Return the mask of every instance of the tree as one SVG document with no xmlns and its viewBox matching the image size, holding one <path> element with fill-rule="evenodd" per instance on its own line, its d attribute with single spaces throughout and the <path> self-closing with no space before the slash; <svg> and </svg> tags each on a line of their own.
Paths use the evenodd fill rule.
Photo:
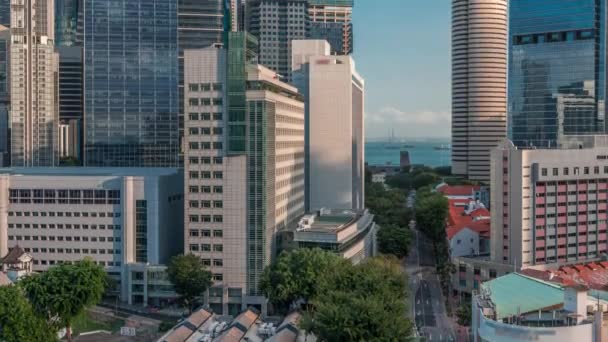
<svg viewBox="0 0 608 342">
<path fill-rule="evenodd" d="M 411 235 L 408 229 L 392 225 L 384 225 L 386 226 L 381 226 L 377 233 L 378 250 L 383 254 L 391 254 L 399 258 L 403 258 L 407 256 L 409 251 L 409 245 L 411 241 Z"/>
<path fill-rule="evenodd" d="M 417 226 L 434 242 L 444 241 L 446 238 L 446 221 L 448 213 L 448 199 L 439 193 L 428 192 L 430 193 L 419 193 L 417 197 L 416 206 L 416 218 Z"/>
<path fill-rule="evenodd" d="M 204 268 L 199 257 L 192 254 L 174 256 L 169 262 L 167 268 L 168 279 L 173 283 L 176 292 L 180 297 L 181 302 L 187 307 L 191 314 L 197 300 L 212 284 L 212 274 Z"/>
<path fill-rule="evenodd" d="M 314 311 L 312 331 L 320 341 L 392 341 L 403 340 L 406 336 L 411 336 L 412 326 L 411 322 L 405 317 L 407 292 L 406 277 L 397 259 L 387 257 L 370 259 L 356 266 L 350 265 L 326 274 L 320 279 L 318 295 L 313 302 Z"/>
<path fill-rule="evenodd" d="M 50 268 L 47 272 L 26 277 L 18 284 L 24 288 L 27 297 L 36 311 L 58 328 L 66 327 L 68 341 L 71 341 L 71 324 L 74 318 L 82 314 L 86 308 L 97 304 L 101 300 L 106 283 L 106 274 L 102 267 L 96 264 L 89 258 L 72 264 L 63 264 Z"/>
<path fill-rule="evenodd" d="M 22 289 L 16 286 L 0 286 L 0 341 L 7 342 L 24 342 L 53 341 L 57 341 L 56 330 L 51 328 L 44 319 L 36 315 L 32 307 L 25 297 Z"/>
<path fill-rule="evenodd" d="M 424 172 L 418 174 L 414 176 L 412 181 L 414 188 L 418 189 L 422 187 L 429 186 L 430 186 L 438 182 L 439 178 L 435 173 L 431 172 Z"/>
<path fill-rule="evenodd" d="M 262 275 L 260 283 L 260 288 L 277 310 L 284 313 L 288 311 L 297 301 L 301 300 L 307 304 L 317 293 L 318 285 L 320 277 L 327 273 L 331 273 L 333 269 L 344 267 L 349 262 L 334 254 L 317 248 L 313 249 L 308 249 L 304 248 L 291 251 L 284 251 L 271 266 L 266 268 Z"/>
<path fill-rule="evenodd" d="M 457 309 L 456 313 L 458 320 L 458 324 L 462 326 L 469 326 L 471 325 L 472 315 L 471 303 L 469 302 L 465 302 Z"/>
</svg>

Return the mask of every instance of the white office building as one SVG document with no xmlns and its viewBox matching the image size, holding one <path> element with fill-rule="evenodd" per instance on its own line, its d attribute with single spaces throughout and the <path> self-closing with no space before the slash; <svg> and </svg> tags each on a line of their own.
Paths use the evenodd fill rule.
<svg viewBox="0 0 608 342">
<path fill-rule="evenodd" d="M 130 303 L 144 302 L 156 295 L 132 285 L 133 276 L 127 270 L 138 264 L 159 265 L 167 262 L 171 256 L 181 253 L 183 244 L 183 173 L 177 169 L 165 168 L 15 168 L 0 170 L 0 255 L 6 255 L 10 249 L 18 246 L 33 257 L 33 271 L 44 271 L 57 263 L 81 260 L 85 257 L 90 257 L 100 265 L 120 283 L 121 299 Z"/>
<path fill-rule="evenodd" d="M 254 51 L 248 48 L 249 36 L 241 32 L 230 32 L 228 48 L 216 47 L 185 51 L 185 201 L 185 251 L 199 256 L 203 264 L 213 273 L 214 285 L 209 291 L 207 301 L 214 312 L 235 315 L 252 305 L 265 313 L 266 301 L 258 286 L 263 269 L 271 263 L 274 253 L 276 232 L 295 225 L 304 212 L 304 104 L 295 87 L 279 81 L 276 73 L 260 65 L 249 63 L 248 54 Z"/>
<path fill-rule="evenodd" d="M 307 209 L 312 210 L 323 208 L 342 208 L 359 210 L 364 208 L 364 81 L 356 71 L 353 59 L 349 56 L 330 56 L 327 42 L 319 41 L 293 40 L 292 45 L 292 67 L 294 68 L 293 81 L 305 97 L 307 110 L 306 121 L 307 185 Z"/>
</svg>

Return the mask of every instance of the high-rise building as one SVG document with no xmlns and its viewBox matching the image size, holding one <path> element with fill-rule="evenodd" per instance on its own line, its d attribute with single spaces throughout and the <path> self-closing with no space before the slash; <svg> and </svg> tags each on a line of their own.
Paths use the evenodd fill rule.
<svg viewBox="0 0 608 342">
<path fill-rule="evenodd" d="M 248 0 L 247 5 L 247 12 L 246 25 L 247 31 L 256 37 L 259 41 L 259 63 L 278 73 L 281 78 L 287 82 L 291 82 L 291 47 L 292 41 L 306 39 L 309 33 L 308 4 L 307 0 L 288 0 L 284 1 L 268 0 Z"/>
<path fill-rule="evenodd" d="M 352 13 L 354 4 L 354 0 L 308 0 L 309 5 L 308 10 L 310 21 L 310 32 L 309 39 L 327 40 L 331 47 L 332 54 L 347 55 L 353 53 L 353 36 Z"/>
<path fill-rule="evenodd" d="M 10 56 L 10 29 L 0 25 L 0 167 L 5 167 L 10 165 L 10 126 L 9 121 L 10 95 L 9 91 L 10 83 L 9 74 L 10 66 L 9 62 Z"/>
<path fill-rule="evenodd" d="M 56 97 L 57 81 L 58 57 L 54 50 L 54 0 L 40 1 L 29 0 L 21 3 L 15 1 L 11 2 L 11 15 L 14 20 L 11 24 L 10 69 L 10 80 L 11 112 L 10 116 L 11 136 L 11 163 L 15 166 L 52 166 L 58 163 L 57 135 L 58 119 L 58 113 Z"/>
<path fill-rule="evenodd" d="M 185 173 L 185 252 L 197 254 L 214 275 L 215 284 L 208 292 L 208 302 L 215 312 L 233 314 L 253 305 L 265 312 L 266 302 L 258 286 L 264 267 L 269 265 L 275 252 L 275 233 L 295 225 L 304 212 L 304 105 L 296 89 L 278 80 L 276 74 L 263 66 L 255 64 L 255 40 L 245 33 L 237 32 L 228 34 L 228 49 L 214 47 L 185 51 L 185 101 L 187 116 L 185 122 L 186 143 L 184 163 Z"/>
<path fill-rule="evenodd" d="M 78 31 L 79 29 L 79 19 L 81 19 L 80 13 L 83 13 L 83 0 L 62 0 L 56 2 L 55 13 L 56 46 L 69 46 L 80 45 L 81 41 L 79 41 L 80 36 Z"/>
<path fill-rule="evenodd" d="M 57 48 L 59 56 L 59 89 L 58 93 L 59 107 L 59 120 L 60 124 L 59 137 L 60 144 L 59 149 L 60 158 L 70 157 L 71 160 L 80 164 L 82 160 L 83 126 L 84 119 L 83 96 L 83 75 L 82 48 L 78 46 L 61 46 Z"/>
<path fill-rule="evenodd" d="M 11 0 L 0 0 L 0 25 L 7 27 L 10 27 L 10 4 Z"/>
<path fill-rule="evenodd" d="M 507 53 L 507 0 L 452 0 L 452 173 L 478 181 L 490 181 L 490 151 L 506 137 Z"/>
<path fill-rule="evenodd" d="M 159 167 L 172 167 L 177 165 L 179 149 L 178 122 L 179 99 L 178 94 L 178 25 L 177 0 L 156 1 L 152 0 L 85 0 L 84 11 L 84 37 L 85 159 L 84 166 Z"/>
<path fill-rule="evenodd" d="M 317 210 L 323 208 L 348 209 L 360 210 L 364 208 L 364 81 L 356 71 L 353 59 L 349 56 L 333 56 L 329 54 L 329 46 L 326 41 L 312 40 L 294 40 L 293 45 L 293 82 L 304 96 L 306 103 L 306 180 L 307 210 Z"/>
<path fill-rule="evenodd" d="M 571 136 L 572 141 L 560 142 L 561 149 L 519 149 L 508 139 L 492 152 L 491 222 L 491 257 L 494 262 L 514 265 L 517 269 L 548 264 L 578 262 L 599 257 L 607 252 L 608 146 L 608 136 L 593 136 L 577 137 Z"/>
<path fill-rule="evenodd" d="M 225 3 L 227 0 L 178 0 L 178 37 L 179 59 L 179 122 L 180 156 L 182 155 L 184 145 L 183 141 L 184 133 L 184 105 L 183 101 L 184 87 L 184 60 L 183 53 L 185 49 L 199 49 L 223 42 L 223 34 L 226 24 L 225 20 L 226 13 Z M 229 0 L 231 4 L 236 0 Z"/>
<path fill-rule="evenodd" d="M 509 34 L 509 138 L 518 146 L 554 147 L 564 135 L 603 133 L 606 129 L 605 111 L 606 89 L 606 2 L 591 0 L 570 1 L 566 0 L 514 0 L 510 1 L 509 18 L 510 25 Z"/>
</svg>

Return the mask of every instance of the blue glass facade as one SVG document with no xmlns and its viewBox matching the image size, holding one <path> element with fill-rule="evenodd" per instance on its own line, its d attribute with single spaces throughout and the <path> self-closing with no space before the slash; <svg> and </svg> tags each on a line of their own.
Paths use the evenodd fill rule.
<svg viewBox="0 0 608 342">
<path fill-rule="evenodd" d="M 330 45 L 332 54 L 348 54 L 352 53 L 352 35 L 345 36 L 345 32 L 352 32 L 352 23 L 330 22 L 316 22 L 312 21 L 310 25 L 310 39 L 322 39 L 327 40 Z M 349 43 L 350 51 L 344 51 L 345 39 L 349 39 Z M 344 28 L 346 24 L 349 28 Z"/>
<path fill-rule="evenodd" d="M 85 137 L 85 166 L 149 167 L 172 167 L 178 164 L 178 55 L 177 32 L 177 0 L 85 0 L 84 11 Z"/>
<path fill-rule="evenodd" d="M 0 0 L 0 25 L 2 25 L 8 27 L 10 26 L 10 0 Z"/>
<path fill-rule="evenodd" d="M 554 147 L 561 136 L 572 134 L 592 134 L 605 132 L 605 106 L 606 90 L 605 83 L 606 27 L 605 0 L 511 0 L 509 14 L 510 25 L 508 98 L 509 128 L 509 137 L 519 146 Z"/>
<path fill-rule="evenodd" d="M 55 46 L 70 46 L 77 45 L 77 34 L 78 22 L 79 8 L 82 4 L 82 0 L 64 0 L 55 2 Z"/>
</svg>

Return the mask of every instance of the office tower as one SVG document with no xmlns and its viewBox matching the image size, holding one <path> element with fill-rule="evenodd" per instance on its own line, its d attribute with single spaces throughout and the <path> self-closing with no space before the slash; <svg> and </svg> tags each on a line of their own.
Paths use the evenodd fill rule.
<svg viewBox="0 0 608 342">
<path fill-rule="evenodd" d="M 279 74 L 279 77 L 288 82 L 291 82 L 291 47 L 292 41 L 297 39 L 302 40 L 308 38 L 308 4 L 307 0 L 289 0 L 285 1 L 265 0 L 251 0 L 247 2 L 247 31 L 255 36 L 259 41 L 259 63 L 268 67 Z"/>
<path fill-rule="evenodd" d="M 10 4 L 11 0 L 0 0 L 0 25 L 7 27 L 10 27 Z"/>
<path fill-rule="evenodd" d="M 179 59 L 179 128 L 180 160 L 182 156 L 184 145 L 183 141 L 184 133 L 184 104 L 183 102 L 184 84 L 183 80 L 184 76 L 184 60 L 183 53 L 185 49 L 194 49 L 203 48 L 223 42 L 223 33 L 227 25 L 226 20 L 226 13 L 225 2 L 229 1 L 230 7 L 235 0 L 178 0 L 178 37 Z"/>
<path fill-rule="evenodd" d="M 82 157 L 83 124 L 84 120 L 83 95 L 83 75 L 82 48 L 78 46 L 61 46 L 56 48 L 59 55 L 59 90 L 58 94 L 59 106 L 59 120 L 60 124 L 59 135 L 59 152 L 61 161 L 68 157 L 72 162 L 82 163 Z"/>
<path fill-rule="evenodd" d="M 518 268 L 557 263 L 571 263 L 599 257 L 607 252 L 607 223 L 608 173 L 608 145 L 606 136 L 596 136 L 576 137 L 567 144 L 562 144 L 560 149 L 520 149 L 508 140 L 492 152 L 492 174 L 491 199 L 492 226 L 491 237 L 491 257 L 494 262 L 511 264 Z"/>
<path fill-rule="evenodd" d="M 62 0 L 56 1 L 55 16 L 55 27 L 56 37 L 55 46 L 72 46 L 81 44 L 79 32 L 79 19 L 81 19 L 83 0 Z"/>
<path fill-rule="evenodd" d="M 309 39 L 322 40 L 327 40 L 331 47 L 332 54 L 347 55 L 353 53 L 353 36 L 352 13 L 354 4 L 354 0 L 308 0 L 309 3 L 308 12 L 310 20 L 310 30 Z"/>
<path fill-rule="evenodd" d="M 10 86 L 9 72 L 10 68 L 9 60 L 10 56 L 10 29 L 0 25 L 0 167 L 5 167 L 10 165 L 10 127 L 9 120 L 10 98 L 9 86 Z"/>
<path fill-rule="evenodd" d="M 506 137 L 506 95 L 507 53 L 507 0 L 452 0 L 452 173 L 478 181 L 490 181 L 490 151 Z"/>
<path fill-rule="evenodd" d="M 304 95 L 306 102 L 306 144 L 307 166 L 307 210 L 317 210 L 323 208 L 346 209 L 364 209 L 364 128 L 363 124 L 364 96 L 364 81 L 356 71 L 353 59 L 348 56 L 332 56 L 328 54 L 329 46 L 326 41 L 295 40 L 293 46 L 294 72 L 294 83 Z"/>
<path fill-rule="evenodd" d="M 275 248 L 275 233 L 295 225 L 304 212 L 304 105 L 295 88 L 278 80 L 276 74 L 263 66 L 254 64 L 256 47 L 253 38 L 242 32 L 228 33 L 228 49 L 214 47 L 185 51 L 185 100 L 187 117 L 185 122 L 186 144 L 184 163 L 185 173 L 185 252 L 197 254 L 214 275 L 215 285 L 209 290 L 208 301 L 215 313 L 236 314 L 251 305 L 265 312 L 265 300 L 258 286 L 264 267 L 270 264 Z"/>
<path fill-rule="evenodd" d="M 84 15 L 85 153 L 84 166 L 156 167 L 172 167 L 178 164 L 178 112 L 179 108 L 178 87 L 178 53 L 177 30 L 178 23 L 177 0 L 154 1 L 156 0 L 85 0 Z"/>
<path fill-rule="evenodd" d="M 167 298 L 166 284 L 146 291 L 143 286 L 146 276 L 139 277 L 133 270 L 143 266 L 167 263 L 170 257 L 179 253 L 183 246 L 183 171 L 173 168 L 91 168 L 73 167 L 51 168 L 10 168 L 0 171 L 0 255 L 5 256 L 9 250 L 18 246 L 33 257 L 33 271 L 40 272 L 62 262 L 74 262 L 87 256 L 103 267 L 108 274 L 116 280 L 121 290 L 121 299 L 130 303 L 142 301 L 151 297 Z"/>
<path fill-rule="evenodd" d="M 54 50 L 54 1 L 33 1 L 29 0 L 22 3 L 11 2 L 11 13 L 14 20 L 11 24 L 10 71 L 10 80 L 11 112 L 10 116 L 11 134 L 11 162 L 13 166 L 52 166 L 58 164 L 57 143 L 58 112 L 56 98 L 58 58 Z"/>
<path fill-rule="evenodd" d="M 605 110 L 606 80 L 606 2 L 591 0 L 569 1 L 565 0 L 545 1 L 532 1 L 512 0 L 510 4 L 509 19 L 510 23 L 509 38 L 509 138 L 518 146 L 554 147 L 563 136 L 575 134 L 590 134 L 603 133 L 606 129 Z"/>
</svg>

